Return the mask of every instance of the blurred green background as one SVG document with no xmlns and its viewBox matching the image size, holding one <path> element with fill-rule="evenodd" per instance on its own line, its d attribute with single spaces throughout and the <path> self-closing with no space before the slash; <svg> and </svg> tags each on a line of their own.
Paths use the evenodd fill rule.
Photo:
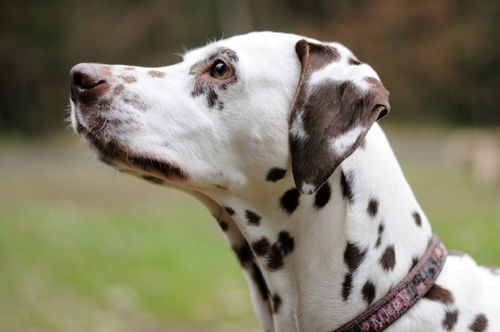
<svg viewBox="0 0 500 332">
<path fill-rule="evenodd" d="M 160 66 L 180 61 L 175 54 L 212 40 L 254 30 L 271 30 L 297 33 L 323 40 L 336 40 L 348 46 L 361 60 L 370 63 L 380 75 L 391 94 L 392 114 L 382 122 L 408 179 L 435 230 L 448 247 L 468 252 L 481 264 L 500 265 L 500 95 L 500 3 L 496 1 L 402 1 L 221 0 L 155 1 L 111 0 L 107 1 L 5 0 L 0 3 L 0 201 L 0 331 L 258 331 L 243 276 L 218 227 L 203 206 L 186 195 L 136 180 L 100 164 L 67 128 L 68 72 L 72 65 L 85 61 Z"/>
</svg>

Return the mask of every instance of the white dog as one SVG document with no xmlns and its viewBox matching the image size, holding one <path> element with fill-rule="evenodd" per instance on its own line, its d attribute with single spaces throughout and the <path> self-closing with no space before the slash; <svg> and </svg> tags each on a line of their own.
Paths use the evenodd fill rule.
<svg viewBox="0 0 500 332">
<path fill-rule="evenodd" d="M 174 187 L 192 194 L 208 207 L 221 226 L 229 243 L 239 259 L 249 286 L 256 315 L 266 331 L 332 331 L 344 326 L 341 331 L 383 330 L 400 331 L 500 331 L 500 280 L 495 270 L 477 266 L 469 256 L 451 252 L 440 273 L 447 252 L 432 240 L 431 228 L 404 177 L 383 132 L 375 122 L 389 111 L 388 94 L 375 71 L 339 43 L 325 43 L 291 34 L 257 32 L 215 42 L 187 53 L 181 63 L 166 67 L 148 68 L 117 65 L 80 64 L 71 69 L 71 116 L 73 127 L 96 152 L 100 159 L 116 168 L 159 184 Z M 415 303 L 404 303 L 400 296 L 415 291 Z"/>
</svg>

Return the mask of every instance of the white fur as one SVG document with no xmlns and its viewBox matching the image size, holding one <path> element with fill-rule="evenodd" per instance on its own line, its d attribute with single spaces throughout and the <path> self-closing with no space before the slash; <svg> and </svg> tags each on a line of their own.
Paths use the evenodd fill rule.
<svg viewBox="0 0 500 332">
<path fill-rule="evenodd" d="M 352 147 L 361 133 L 365 128 L 359 125 L 342 134 L 333 138 L 329 139 L 330 148 L 332 153 L 339 155 L 343 155 L 348 149 Z"/>
<path fill-rule="evenodd" d="M 226 221 L 229 226 L 225 236 L 232 246 L 247 242 L 251 243 L 264 236 L 275 242 L 278 233 L 286 229 L 295 239 L 295 250 L 286 257 L 284 267 L 274 272 L 266 268 L 266 259 L 258 256 L 257 261 L 270 292 L 281 296 L 282 304 L 278 313 L 273 315 L 269 302 L 262 299 L 247 269 L 242 270 L 248 282 L 257 317 L 266 331 L 332 331 L 367 308 L 361 292 L 365 280 L 371 280 L 376 286 L 375 302 L 407 274 L 413 257 L 422 256 L 432 232 L 428 222 L 405 179 L 382 130 L 376 123 L 367 134 L 364 149 L 358 149 L 340 165 L 328 181 L 332 191 L 329 203 L 321 209 L 314 208 L 314 195 L 300 195 L 298 208 L 290 215 L 280 208 L 280 196 L 294 186 L 289 152 L 288 131 L 290 108 L 300 76 L 300 63 L 295 52 L 295 43 L 305 37 L 261 31 L 218 41 L 187 53 L 181 63 L 153 69 L 166 73 L 164 78 L 151 77 L 148 73 L 151 68 L 136 67 L 128 72 L 123 66 L 112 66 L 112 74 L 108 79 L 112 87 L 102 98 L 111 98 L 111 105 L 102 116 L 109 120 L 121 120 L 121 125 L 107 125 L 99 129 L 107 140 L 114 140 L 127 147 L 127 152 L 176 163 L 189 175 L 188 181 L 174 181 L 164 178 L 168 185 L 190 193 L 206 205 L 217 219 Z M 477 313 L 484 313 L 489 321 L 489 331 L 500 331 L 500 279 L 484 269 L 479 268 L 469 257 L 450 256 L 436 284 L 450 290 L 456 299 L 453 305 L 461 313 L 454 331 L 466 331 Z M 204 95 L 192 97 L 193 75 L 189 75 L 190 66 L 205 59 L 222 46 L 234 50 L 240 58 L 235 67 L 239 80 L 218 95 L 225 105 L 222 111 L 208 108 Z M 387 331 L 443 331 L 442 320 L 447 307 L 441 303 L 422 299 Z M 371 88 L 364 78 L 378 76 L 368 65 L 348 66 L 346 58 L 353 54 L 340 44 L 330 43 L 340 51 L 342 60 L 312 74 L 311 85 L 327 80 L 351 79 L 362 92 Z M 348 301 L 342 301 L 342 285 L 347 269 L 343 256 L 347 240 L 367 250 L 364 260 L 355 273 Z M 118 75 L 132 75 L 138 80 L 134 83 L 124 84 L 124 92 L 136 94 L 148 110 L 139 110 L 112 94 L 113 88 L 122 83 Z M 394 270 L 385 272 L 378 261 L 387 244 L 395 245 L 396 263 Z M 352 175 L 353 204 L 346 202 L 339 184 L 342 172 Z M 342 150 L 353 142 L 362 128 L 357 127 L 334 140 L 335 149 Z M 77 105 L 72 102 L 71 120 L 75 126 L 77 121 L 89 130 L 94 131 Z M 265 181 L 265 175 L 272 166 L 287 169 L 286 176 L 277 182 Z M 373 197 L 379 201 L 377 218 L 372 221 L 366 212 L 367 203 Z M 292 132 L 299 137 L 307 137 L 300 116 L 292 122 Z M 245 216 L 245 210 L 254 211 L 262 217 L 260 226 L 249 225 Z M 384 224 L 383 243 L 375 249 L 378 225 L 382 220 Z M 411 211 L 418 211 L 422 217 L 422 227 L 416 226 L 411 216 Z M 232 207 L 236 212 L 232 217 L 224 210 L 225 206 Z M 118 164 L 118 169 L 131 170 L 129 166 Z M 338 74 L 334 77 L 328 74 L 332 69 Z"/>
</svg>

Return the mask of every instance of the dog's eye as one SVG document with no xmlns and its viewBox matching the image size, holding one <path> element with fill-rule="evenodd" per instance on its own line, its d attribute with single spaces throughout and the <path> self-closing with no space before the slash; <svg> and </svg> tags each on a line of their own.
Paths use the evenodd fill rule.
<svg viewBox="0 0 500 332">
<path fill-rule="evenodd" d="M 215 62 L 215 63 L 212 68 L 211 72 L 211 76 L 217 79 L 225 79 L 228 77 L 229 73 L 229 66 L 228 66 L 223 62 L 219 60 L 220 61 Z"/>
</svg>

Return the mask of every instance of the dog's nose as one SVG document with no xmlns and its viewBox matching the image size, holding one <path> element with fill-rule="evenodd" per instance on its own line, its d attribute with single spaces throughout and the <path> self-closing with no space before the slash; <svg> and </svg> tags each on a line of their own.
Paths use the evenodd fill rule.
<svg viewBox="0 0 500 332">
<path fill-rule="evenodd" d="M 89 63 L 81 63 L 74 66 L 70 71 L 70 79 L 71 99 L 75 102 L 90 103 L 96 100 L 106 91 L 109 86 L 106 79 L 108 75 L 101 65 Z"/>
</svg>

